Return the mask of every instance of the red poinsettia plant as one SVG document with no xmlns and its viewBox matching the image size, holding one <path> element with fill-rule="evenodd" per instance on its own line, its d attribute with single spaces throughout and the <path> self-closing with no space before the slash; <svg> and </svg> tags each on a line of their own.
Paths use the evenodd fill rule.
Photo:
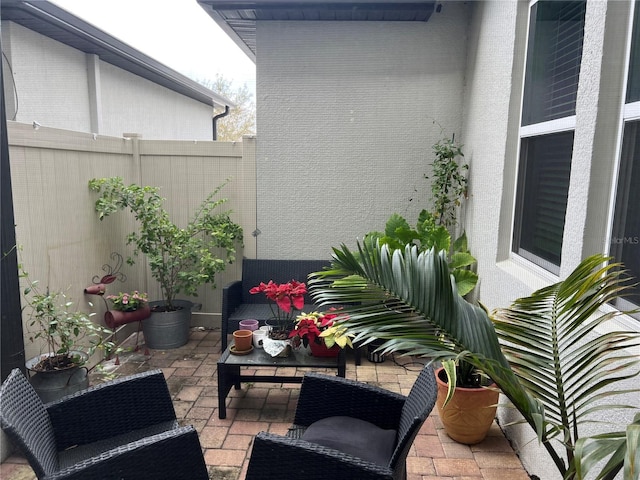
<svg viewBox="0 0 640 480">
<path fill-rule="evenodd" d="M 278 284 L 271 280 L 267 283 L 262 282 L 257 286 L 251 288 L 249 292 L 252 294 L 264 293 L 266 297 L 277 305 L 277 310 L 274 310 L 272 304 L 269 304 L 272 311 L 273 317 L 277 322 L 280 329 L 284 329 L 287 325 L 292 324 L 295 317 L 295 310 L 302 310 L 304 303 L 304 296 L 307 291 L 305 283 L 294 280 L 286 283 Z"/>
<path fill-rule="evenodd" d="M 322 343 L 321 337 L 322 333 L 334 326 L 336 320 L 342 315 L 336 308 L 331 308 L 326 312 L 319 312 L 303 313 L 296 318 L 294 330 L 290 331 L 289 338 L 299 337 L 306 347 L 311 342 Z"/>
</svg>

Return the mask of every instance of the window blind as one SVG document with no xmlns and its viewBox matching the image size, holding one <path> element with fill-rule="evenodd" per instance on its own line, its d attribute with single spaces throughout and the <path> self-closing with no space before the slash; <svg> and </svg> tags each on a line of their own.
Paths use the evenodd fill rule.
<svg viewBox="0 0 640 480">
<path fill-rule="evenodd" d="M 561 133 L 527 138 L 522 139 L 517 211 L 520 213 L 514 233 L 514 241 L 515 251 L 522 256 L 538 263 L 535 259 L 541 259 L 545 262 L 543 266 L 554 273 L 558 273 L 560 263 L 571 167 L 574 133 L 570 131 Z"/>
<path fill-rule="evenodd" d="M 640 183 L 640 121 L 634 121 L 625 123 L 616 201 L 610 253 L 617 261 L 623 262 L 630 275 L 636 279 L 640 280 L 640 188 L 637 187 Z M 626 299 L 640 306 L 640 287 L 636 284 L 633 288 L 633 295 Z"/>
<path fill-rule="evenodd" d="M 574 115 L 583 44 L 586 1 L 540 1 L 532 7 L 524 90 L 522 124 L 529 125 Z"/>
</svg>

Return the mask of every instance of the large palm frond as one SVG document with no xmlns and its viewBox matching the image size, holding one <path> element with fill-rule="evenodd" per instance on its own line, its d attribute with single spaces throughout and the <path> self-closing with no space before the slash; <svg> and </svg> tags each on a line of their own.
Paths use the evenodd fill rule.
<svg viewBox="0 0 640 480">
<path fill-rule="evenodd" d="M 558 436 L 564 445 L 570 467 L 573 459 L 573 449 L 580 434 L 577 426 L 588 421 L 596 410 L 607 410 L 626 407 L 610 401 L 610 397 L 629 392 L 613 388 L 614 383 L 637 376 L 639 359 L 629 352 L 628 348 L 639 344 L 638 333 L 619 331 L 595 331 L 621 312 L 600 313 L 602 306 L 625 293 L 630 286 L 620 264 L 606 263 L 609 259 L 601 255 L 594 255 L 584 260 L 566 280 L 534 292 L 531 296 L 516 300 L 511 307 L 496 310 L 493 314 L 496 331 L 503 342 L 503 350 L 517 376 L 532 394 L 544 404 L 547 424 L 544 437 L 549 439 Z"/>
<path fill-rule="evenodd" d="M 485 310 L 466 301 L 458 294 L 449 270 L 445 252 L 437 253 L 432 250 L 420 253 L 414 245 L 392 251 L 385 245 L 363 242 L 355 255 L 345 246 L 334 250 L 333 261 L 329 269 L 312 275 L 309 288 L 315 301 L 324 305 L 346 305 L 347 319 L 341 322 L 355 336 L 355 340 L 365 343 L 374 339 L 384 340 L 384 351 L 426 356 L 435 360 L 461 358 L 482 370 L 493 379 L 503 392 L 523 413 L 526 420 L 536 431 L 541 432 L 544 416 L 541 404 L 528 394 L 515 376 L 501 350 L 493 325 Z"/>
</svg>

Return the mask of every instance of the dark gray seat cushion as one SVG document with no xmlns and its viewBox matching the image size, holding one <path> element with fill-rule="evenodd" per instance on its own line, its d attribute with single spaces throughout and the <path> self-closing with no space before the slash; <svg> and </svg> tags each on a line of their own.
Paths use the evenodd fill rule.
<svg viewBox="0 0 640 480">
<path fill-rule="evenodd" d="M 310 425 L 302 435 L 302 439 L 340 451 L 379 465 L 388 465 L 395 447 L 397 431 L 392 429 L 383 429 L 369 422 L 346 416 L 336 416 L 322 419 Z"/>
</svg>

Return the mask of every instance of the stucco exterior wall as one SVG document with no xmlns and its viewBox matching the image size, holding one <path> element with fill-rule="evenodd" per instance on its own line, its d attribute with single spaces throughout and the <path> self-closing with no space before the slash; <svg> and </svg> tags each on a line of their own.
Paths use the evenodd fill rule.
<svg viewBox="0 0 640 480">
<path fill-rule="evenodd" d="M 508 305 L 514 300 L 560 279 L 527 262 L 520 260 L 510 252 L 518 162 L 519 129 L 529 1 L 510 2 L 488 0 L 473 3 L 469 32 L 463 134 L 464 152 L 470 164 L 470 197 L 465 210 L 465 224 L 472 253 L 477 257 L 480 280 L 479 297 L 489 309 Z M 574 149 L 562 255 L 560 278 L 566 277 L 584 257 L 597 252 L 608 252 L 606 244 L 616 160 L 618 155 L 619 124 L 629 11 L 629 2 L 589 1 L 587 5 L 583 54 L 577 104 Z M 504 427 L 528 472 L 546 480 L 561 479 L 546 450 L 539 445 L 530 427 L 522 424 Z M 503 426 L 518 419 L 519 415 L 512 408 L 501 408 L 497 415 Z M 632 417 L 616 411 L 615 423 L 626 424 Z M 637 397 L 629 396 L 618 401 L 637 405 Z M 614 423 L 612 412 L 607 412 L 605 422 Z M 595 433 L 592 427 L 583 430 L 582 435 Z"/>
<path fill-rule="evenodd" d="M 466 49 L 466 5 L 452 2 L 426 23 L 352 22 L 259 22 L 257 26 L 259 53 L 257 60 L 257 123 L 261 126 L 257 148 L 257 178 L 258 222 L 257 255 L 261 258 L 329 258 L 331 247 L 344 243 L 354 246 L 356 238 L 371 230 L 382 230 L 389 215 L 396 211 L 415 223 L 419 210 L 427 207 L 430 193 L 424 174 L 428 173 L 432 146 L 441 136 L 440 124 L 445 135 L 459 134 L 461 129 Z"/>
<path fill-rule="evenodd" d="M 3 70 L 4 76 L 5 96 L 14 109 L 7 108 L 7 119 L 30 124 L 35 121 L 44 126 L 89 132 L 90 116 L 87 77 L 86 57 L 84 53 L 66 46 L 12 22 L 2 22 L 2 37 L 3 51 L 8 44 L 10 69 L 5 64 Z"/>
<path fill-rule="evenodd" d="M 100 62 L 102 93 L 102 108 L 103 130 L 105 135 L 120 136 L 125 132 L 139 133 L 146 139 L 212 140 L 213 133 L 212 126 L 213 111 L 212 107 L 172 91 L 105 62 Z"/>
<path fill-rule="evenodd" d="M 528 2 L 487 1 L 474 3 L 469 32 L 469 53 L 467 59 L 467 87 L 465 93 L 465 116 L 462 141 L 464 145 L 465 160 L 469 163 L 469 197 L 464 207 L 464 226 L 469 239 L 469 247 L 478 261 L 478 271 L 480 275 L 479 293 L 484 304 L 491 308 L 506 305 L 519 296 L 531 293 L 530 284 L 514 275 L 505 280 L 505 274 L 496 264 L 509 258 L 517 166 L 518 131 L 524 61 Z"/>
<path fill-rule="evenodd" d="M 175 92 L 12 22 L 4 21 L 2 25 L 2 44 L 11 68 L 4 68 L 4 80 L 8 119 L 30 124 L 36 121 L 42 126 L 121 137 L 123 133 L 136 133 L 147 139 L 192 140 L 212 140 L 212 107 Z"/>
</svg>

